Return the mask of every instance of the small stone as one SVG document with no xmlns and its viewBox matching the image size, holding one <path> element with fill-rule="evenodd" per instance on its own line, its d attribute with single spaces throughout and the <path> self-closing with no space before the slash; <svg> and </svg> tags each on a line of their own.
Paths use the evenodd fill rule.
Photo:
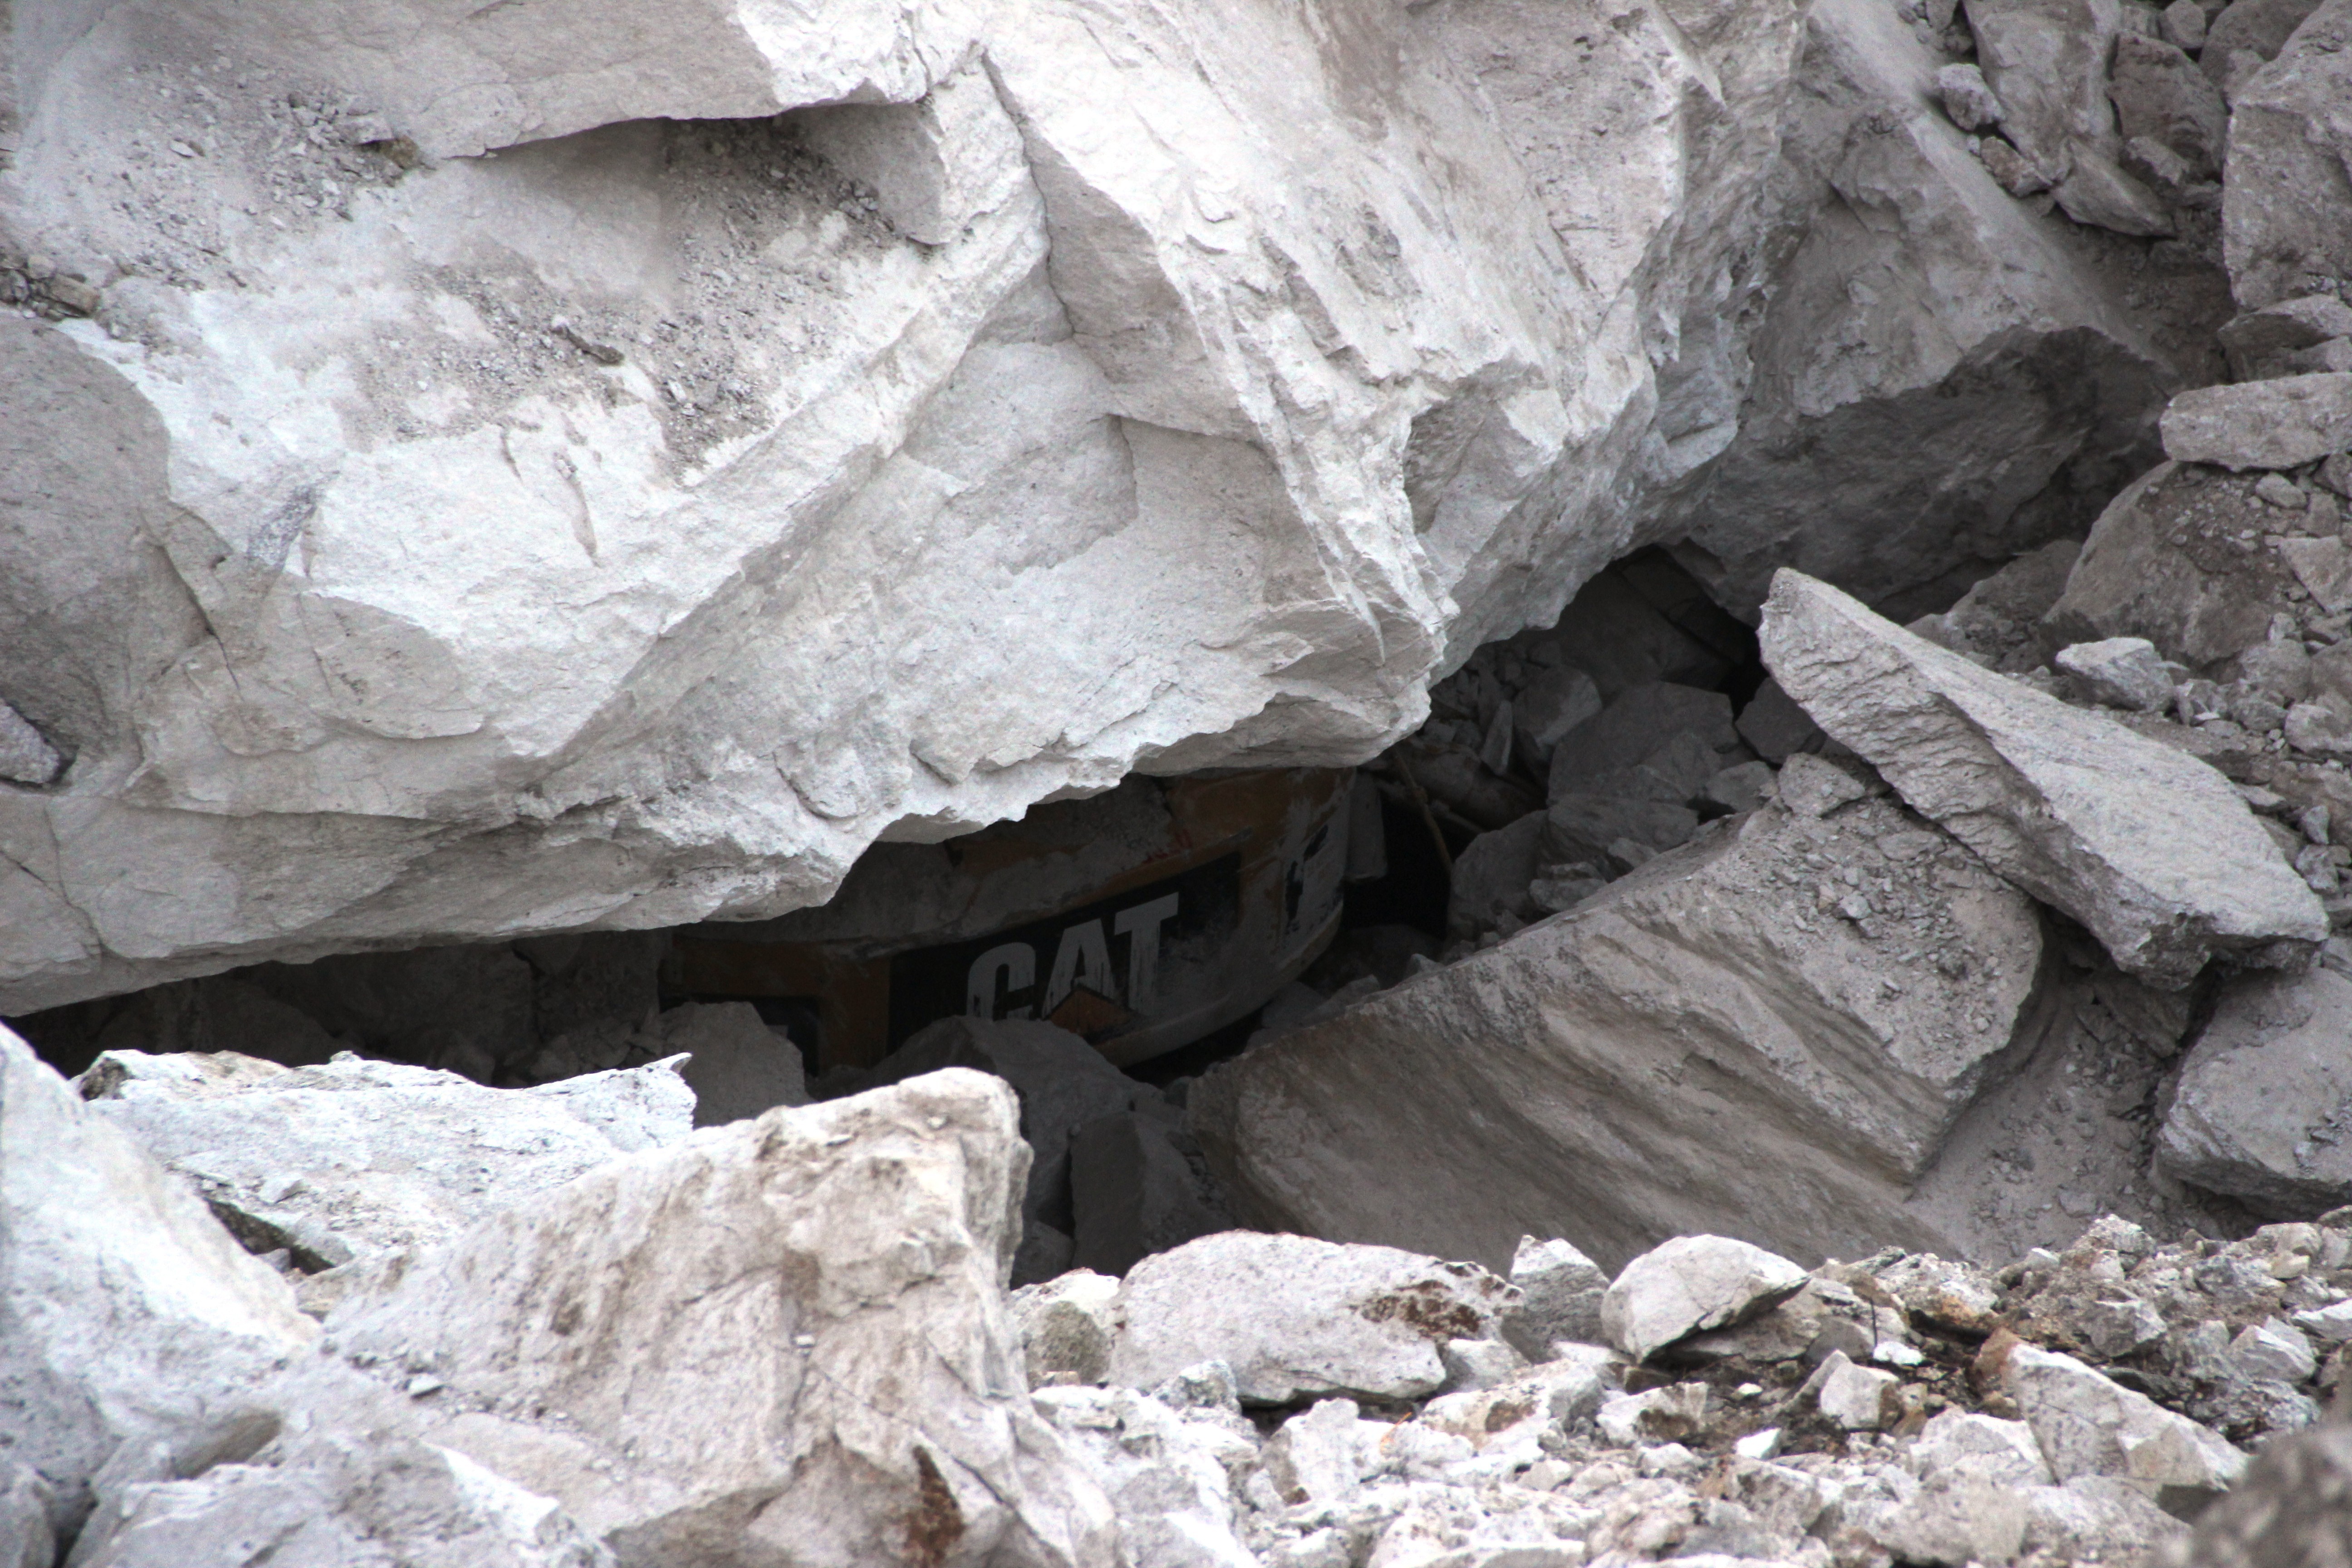
<svg viewBox="0 0 2352 1568">
<path fill-rule="evenodd" d="M 1519 1302 L 1504 1312 L 1500 1331 L 1503 1338 L 1531 1360 L 1549 1360 L 1550 1346 L 1559 1342 L 1598 1342 L 1601 1338 L 1601 1302 L 1610 1284 L 1609 1278 L 1593 1261 L 1565 1239 L 1521 1237 L 1513 1258 L 1508 1280 L 1520 1291 Z"/>
<path fill-rule="evenodd" d="M 1452 1339 L 1440 1346 L 1440 1360 L 1446 1374 L 1445 1392 L 1474 1392 L 1490 1389 L 1507 1381 L 1528 1364 L 1527 1359 L 1505 1341 L 1487 1339 Z"/>
<path fill-rule="evenodd" d="M 2099 703 L 2147 712 L 2160 711 L 2173 700 L 2173 682 L 2153 644 L 2145 638 L 2126 637 L 2072 645 L 2060 650 L 2053 658 L 2055 667 L 2074 679 L 2086 696 Z"/>
<path fill-rule="evenodd" d="M 1775 792 L 1776 772 L 1769 763 L 1759 761 L 1736 764 L 1715 773 L 1698 796 L 1701 803 L 1728 813 L 1738 814 L 1759 809 Z"/>
<path fill-rule="evenodd" d="M 440 1391 L 446 1386 L 442 1380 L 428 1374 L 421 1373 L 409 1378 L 404 1385 L 405 1392 L 412 1397 L 424 1397 Z"/>
<path fill-rule="evenodd" d="M 2352 551 L 2340 537 L 2290 537 L 2280 542 L 2279 552 L 2299 581 L 2321 608 L 2334 614 L 2352 607 Z"/>
<path fill-rule="evenodd" d="M 1886 1397 L 1901 1382 L 1892 1373 L 1853 1364 L 1840 1352 L 1824 1362 L 1815 1401 L 1823 1415 L 1849 1431 L 1875 1430 L 1885 1424 Z"/>
<path fill-rule="evenodd" d="M 1995 182 L 2011 195 L 2021 198 L 2048 190 L 2050 179 L 2038 167 L 2007 142 L 1998 137 L 1985 136 L 1978 147 L 1978 155 Z"/>
<path fill-rule="evenodd" d="M 1974 64 L 1958 63 L 1942 66 L 1936 73 L 1935 83 L 1937 95 L 1948 117 L 1963 131 L 1981 132 L 2000 122 L 2004 115 L 2001 104 L 1986 81 L 1979 68 Z"/>
<path fill-rule="evenodd" d="M 1080 1268 L 1043 1283 L 1021 1287 L 1011 1294 L 1012 1315 L 1023 1344 L 1029 1380 L 1041 1385 L 1051 1373 L 1068 1373 L 1077 1384 L 1100 1384 L 1108 1375 L 1117 1317 L 1119 1279 Z"/>
<path fill-rule="evenodd" d="M 1810 1276 L 1797 1264 L 1752 1245 L 1727 1237 L 1701 1236 L 1675 1238 L 1630 1262 L 1609 1289 L 1601 1303 L 1601 1323 L 1612 1344 L 1636 1361 L 1691 1333 L 1734 1325 L 1763 1312 L 1802 1289 Z"/>
<path fill-rule="evenodd" d="M 2291 510 L 2304 510 L 2308 505 L 2308 498 L 2305 492 L 2283 474 L 2266 473 L 2256 485 L 2254 492 L 2258 499 L 2276 508 Z"/>
<path fill-rule="evenodd" d="M 2297 1312 L 2292 1320 L 2294 1327 L 2305 1334 L 2335 1346 L 2352 1342 L 2352 1299 L 2325 1307 Z"/>
<path fill-rule="evenodd" d="M 2273 1318 L 2247 1327 L 2231 1342 L 2230 1352 L 2232 1361 L 2246 1375 L 2258 1379 L 2273 1379 L 2292 1384 L 2308 1380 L 2317 1371 L 2317 1360 L 2307 1339 L 2297 1330 Z"/>
<path fill-rule="evenodd" d="M 1736 1440 L 1732 1447 L 1738 1457 L 1758 1461 L 1769 1460 L 1778 1455 L 1781 1447 L 1782 1429 L 1778 1426 L 1764 1428 Z"/>
<path fill-rule="evenodd" d="M 1695 1435 L 1704 1422 L 1710 1390 L 1703 1383 L 1684 1383 L 1634 1395 L 1620 1395 L 1603 1403 L 1595 1415 L 1595 1425 L 1604 1439 L 1620 1447 L 1674 1441 Z"/>
<path fill-rule="evenodd" d="M 1799 816 L 1822 819 L 1839 808 L 1867 797 L 1869 788 L 1846 769 L 1809 753 L 1791 754 L 1778 778 L 1779 802 Z"/>
<path fill-rule="evenodd" d="M 2202 48 L 2205 40 L 2208 20 L 2204 7 L 2196 0 L 2176 0 L 2161 13 L 2160 28 L 2164 38 L 2185 52 L 2193 53 Z"/>
</svg>

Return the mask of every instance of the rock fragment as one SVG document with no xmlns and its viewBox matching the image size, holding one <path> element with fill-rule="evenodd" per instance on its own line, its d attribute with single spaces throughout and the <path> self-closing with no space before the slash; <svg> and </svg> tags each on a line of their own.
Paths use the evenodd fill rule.
<svg viewBox="0 0 2352 1568">
<path fill-rule="evenodd" d="M 1080 1268 L 1042 1283 L 1024 1286 L 1013 1292 L 1012 1310 L 1023 1346 L 1029 1382 L 1034 1387 L 1059 1383 L 1098 1384 L 1107 1380 L 1118 1322 L 1118 1279 Z"/>
<path fill-rule="evenodd" d="M 44 736 L 12 706 L 0 701 L 0 779 L 25 784 L 44 785 L 51 782 L 64 766 L 64 760 Z"/>
<path fill-rule="evenodd" d="M 2326 934 L 2326 915 L 2221 775 L 2180 753 L 1981 669 L 1887 623 L 1829 586 L 1786 570 L 1776 578 L 1761 633 L 1765 657 L 1777 677 L 1832 735 L 1870 760 L 1915 809 L 1941 823 L 2009 879 L 2087 925 L 2125 971 L 2168 985 L 2186 984 L 2215 952 L 2266 963 L 2305 952 Z"/>
<path fill-rule="evenodd" d="M 2292 468 L 2352 448 L 2352 374 L 2323 373 L 2186 391 L 2174 397 L 2161 418 L 2165 455 L 2176 461 L 2212 464 L 2236 470 Z"/>
<path fill-rule="evenodd" d="M 1231 1365 L 1244 1403 L 1277 1405 L 1320 1394 L 1396 1400 L 1431 1394 L 1445 1380 L 1438 1348 L 1451 1339 L 1488 1337 L 1512 1297 L 1507 1283 L 1473 1264 L 1449 1263 L 1385 1247 L 1347 1246 L 1301 1237 L 1236 1231 L 1205 1237 L 1145 1259 L 1129 1273 L 1120 1300 L 1125 1321 L 1113 1353 L 1111 1377 L 1130 1387 L 1150 1387 L 1198 1362 L 1215 1358 Z"/>
<path fill-rule="evenodd" d="M 1809 1276 L 1799 1266 L 1751 1244 L 1717 1236 L 1678 1237 L 1631 1261 L 1612 1282 L 1601 1303 L 1601 1324 L 1610 1342 L 1636 1361 L 1692 1333 L 1735 1325 L 1764 1311 L 1803 1289 Z"/>
<path fill-rule="evenodd" d="M 1517 1303 L 1504 1313 L 1500 1329 L 1504 1337 L 1532 1361 L 1549 1361 L 1553 1345 L 1562 1341 L 1591 1344 L 1602 1339 L 1601 1303 L 1611 1282 L 1606 1273 L 1570 1242 L 1557 1237 L 1540 1241 L 1533 1237 L 1522 1237 L 1511 1261 L 1508 1280 L 1520 1292 Z"/>
<path fill-rule="evenodd" d="M 516 1089 L 486 1088 L 457 1074 L 341 1053 L 322 1065 L 290 1069 L 232 1054 L 160 1058 L 126 1051 L 103 1055 L 80 1081 L 92 1114 L 113 1123 L 192 1184 L 255 1252 L 289 1247 L 304 1268 L 321 1269 L 383 1250 L 431 1245 L 453 1237 L 473 1222 L 635 1151 L 676 1143 L 689 1132 L 696 1101 L 674 1060 Z"/>
<path fill-rule="evenodd" d="M 1998 1359 L 2000 1384 L 2014 1401 L 2054 1473 L 2063 1482 L 2080 1477 L 2106 1477 L 2134 1480 L 2190 1496 L 2221 1492 L 2244 1470 L 2246 1457 L 2214 1432 L 2116 1384 L 2075 1359 L 2020 1342 L 1987 1352 Z"/>
<path fill-rule="evenodd" d="M 2003 118 L 2000 105 L 1977 65 L 1955 63 L 1938 68 L 1934 79 L 1937 97 L 1948 117 L 1964 132 L 1988 131 Z"/>
<path fill-rule="evenodd" d="M 2233 978 L 2221 990 L 2210 1018 L 2185 1060 L 2157 1141 L 2158 1160 L 2172 1177 L 2238 1198 L 2263 1213 L 2284 1218 L 2305 1218 L 2352 1201 L 2352 1128 L 2345 1109 L 2352 1103 L 2352 980 L 2324 966 L 2302 976 L 2249 975 Z"/>
<path fill-rule="evenodd" d="M 336 1355 L 377 1388 L 404 1388 L 419 1375 L 440 1386 L 425 1405 L 408 1400 L 423 1440 L 455 1448 L 557 1502 L 631 1564 L 736 1564 L 788 1557 L 842 1567 L 955 1549 L 1069 1568 L 1108 1568 L 1117 1549 L 1109 1505 L 1028 1404 L 1002 1284 L 1016 1243 L 1026 1162 L 1014 1093 L 998 1079 L 954 1068 L 802 1110 L 780 1109 L 592 1173 L 484 1220 L 460 1238 L 384 1270 L 334 1310 L 325 1330 Z"/>
<path fill-rule="evenodd" d="M 2095 702 L 2147 712 L 2162 711 L 2173 699 L 2173 683 L 2152 643 L 2144 638 L 2127 637 L 2070 645 L 2053 657 L 2054 666 L 2081 683 L 2084 694 Z"/>
<path fill-rule="evenodd" d="M 12 1408 L 39 1413 L 38 1419 L 9 1427 L 0 1458 L 30 1468 L 53 1494 L 54 1524 L 77 1527 L 91 1508 L 91 1480 L 115 1454 L 158 1443 L 173 1448 L 200 1435 L 213 1417 L 316 1340 L 317 1328 L 296 1310 L 291 1289 L 273 1268 L 242 1250 L 196 1197 L 126 1133 L 97 1114 L 13 1033 L 0 1027 L 0 1276 L 8 1282 L 0 1308 L 0 1386 Z"/>
</svg>

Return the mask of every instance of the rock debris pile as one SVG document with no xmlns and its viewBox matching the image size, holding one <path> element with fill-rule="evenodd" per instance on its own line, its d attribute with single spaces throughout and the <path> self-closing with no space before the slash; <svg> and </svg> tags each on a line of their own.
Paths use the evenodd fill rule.
<svg viewBox="0 0 2352 1568">
<path fill-rule="evenodd" d="M 1900 1247 L 1809 1268 L 1751 1243 L 1700 1233 L 1641 1252 L 1612 1275 L 1563 1238 L 1521 1237 L 1506 1273 L 1391 1247 L 1227 1229 L 1151 1254 L 1117 1278 L 1081 1269 L 1007 1292 L 1031 1165 L 1022 1097 L 995 1077 L 952 1066 L 820 1104 L 689 1132 L 670 1066 L 583 1079 L 562 1112 L 641 1146 L 588 1167 L 541 1126 L 543 1091 L 464 1089 L 506 1107 L 444 1105 L 434 1169 L 415 1147 L 355 1139 L 320 1184 L 350 1194 L 413 1191 L 463 1160 L 453 1133 L 510 1148 L 517 1186 L 481 1194 L 462 1224 L 393 1237 L 383 1209 L 321 1201 L 311 1231 L 364 1251 L 331 1298 L 299 1296 L 219 1196 L 157 1162 L 210 1103 L 430 1092 L 419 1079 L 244 1068 L 200 1057 L 110 1060 L 70 1086 L 6 1037 L 0 1140 L 9 1321 L 0 1368 L 16 1406 L 49 1414 L 3 1449 L 7 1562 L 102 1566 L 441 1562 L 551 1568 L 960 1562 L 1100 1566 L 1774 1564 L 2198 1563 L 2188 1518 L 2218 1542 L 2244 1528 L 2242 1508 L 2212 1504 L 2247 1472 L 2250 1447 L 2312 1425 L 2352 1356 L 2352 1209 L 2261 1228 L 2241 1241 L 2163 1244 L 2116 1215 L 1997 1272 Z M 265 1118 L 220 1123 L 215 1160 L 270 1152 Z M 2263 1462 L 2326 1468 L 2328 1451 L 2298 1438 Z"/>
<path fill-rule="evenodd" d="M 0 1564 L 7 1568 L 1965 1568 L 2346 1561 L 2352 1246 L 2352 0 L 1834 0 L 1160 8 L 1126 3 L 578 5 L 555 52 L 536 10 L 382 5 L 378 25 L 322 26 L 302 0 L 135 0 L 0 23 L 0 1003 L 74 1078 L 0 1029 Z M 893 953 L 665 1009 L 664 932 L 811 910 L 877 842 L 952 862 L 977 828 L 1148 774 L 1365 765 L 1314 820 L 1329 878 L 1270 893 L 1304 955 L 1336 920 L 1348 822 L 1401 824 L 1447 873 L 1443 931 L 1366 921 L 1261 1013 L 1245 1049 L 1151 1086 L 943 958 L 948 1012 L 889 1013 Z M 874 1048 L 803 1057 L 793 1032 L 858 984 Z"/>
</svg>

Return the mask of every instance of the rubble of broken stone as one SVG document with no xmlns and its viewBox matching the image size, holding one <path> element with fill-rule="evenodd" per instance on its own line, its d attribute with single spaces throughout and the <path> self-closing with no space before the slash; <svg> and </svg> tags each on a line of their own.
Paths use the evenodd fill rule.
<svg viewBox="0 0 2352 1568">
<path fill-rule="evenodd" d="M 0 1562 L 110 1568 L 418 1561 L 538 1568 L 879 1563 L 1389 1568 L 1742 1563 L 1792 1567 L 2133 1562 L 2247 1527 L 2215 1504 L 2260 1451 L 2315 1426 L 2352 1356 L 2352 1209 L 2221 1241 L 2164 1242 L 2115 1215 L 1997 1271 L 1898 1247 L 1811 1268 L 1739 1238 L 1690 1233 L 1604 1269 L 1566 1238 L 1522 1237 L 1505 1272 L 1394 1247 L 1226 1229 L 1150 1254 L 1117 1277 L 1081 1269 L 1008 1291 L 1032 1162 L 1021 1094 L 995 1076 L 950 1065 L 816 1104 L 692 1131 L 671 1065 L 576 1081 L 573 1101 L 352 1061 L 326 1072 L 191 1057 L 115 1059 L 68 1085 L 10 1036 L 0 1044 L 0 1258 L 11 1280 L 0 1379 L 17 1407 L 43 1413 L 0 1446 Z M 346 1163 L 323 1186 L 447 1183 L 476 1151 L 504 1144 L 510 1184 L 436 1229 L 386 1230 L 380 1211 L 324 1202 L 315 1224 L 369 1251 L 332 1301 L 304 1300 L 184 1158 L 161 1159 L 212 1105 L 215 1159 L 267 1155 L 271 1120 L 224 1109 L 274 1093 L 287 1125 L 353 1118 Z M 614 1141 L 600 1163 L 546 1136 L 551 1113 Z M 401 1094 L 433 1111 L 404 1145 L 376 1134 Z"/>
</svg>

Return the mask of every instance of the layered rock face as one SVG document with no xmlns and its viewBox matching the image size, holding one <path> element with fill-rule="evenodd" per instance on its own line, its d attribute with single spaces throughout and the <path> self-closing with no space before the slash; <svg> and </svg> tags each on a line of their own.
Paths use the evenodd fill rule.
<svg viewBox="0 0 2352 1568">
<path fill-rule="evenodd" d="M 22 312 L 0 317 L 10 630 L 0 651 L 0 997 L 11 1013 L 266 958 L 548 931 L 772 914 L 822 900 L 875 839 L 935 839 L 1144 770 L 1361 759 L 1422 719 L 1424 683 L 1483 640 L 1552 618 L 1578 584 L 1632 544 L 1688 531 L 1737 601 L 1805 515 L 1804 562 L 1875 595 L 1916 590 L 2063 521 L 2026 500 L 2135 446 L 2173 372 L 2072 225 L 2017 205 L 1918 95 L 1942 55 L 1875 7 L 1683 3 L 1662 9 L 1450 0 L 1410 10 L 845 5 L 798 21 L 727 3 L 568 16 L 559 58 L 534 20 L 405 7 L 347 29 L 300 5 L 121 5 L 13 16 L 0 94 L 0 271 Z M 1843 455 L 1832 483 L 1793 459 L 1827 443 Z M 1834 277 L 1859 245 L 1874 282 L 1850 290 Z"/>
</svg>

